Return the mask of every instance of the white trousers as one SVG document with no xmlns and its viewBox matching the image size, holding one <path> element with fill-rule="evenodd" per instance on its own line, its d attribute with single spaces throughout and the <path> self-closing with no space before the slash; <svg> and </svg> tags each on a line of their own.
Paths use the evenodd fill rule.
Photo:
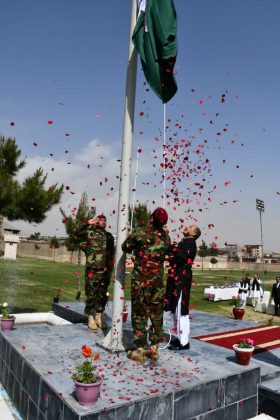
<svg viewBox="0 0 280 420">
<path fill-rule="evenodd" d="M 181 309 L 182 293 L 181 293 L 176 310 L 174 316 L 174 327 L 177 336 L 180 341 L 181 345 L 185 345 L 188 344 L 189 340 L 190 326 L 189 315 L 181 315 Z"/>
</svg>

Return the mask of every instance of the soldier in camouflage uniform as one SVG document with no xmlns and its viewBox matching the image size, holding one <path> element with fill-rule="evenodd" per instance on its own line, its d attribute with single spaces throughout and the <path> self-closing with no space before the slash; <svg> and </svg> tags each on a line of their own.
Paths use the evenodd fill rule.
<svg viewBox="0 0 280 420">
<path fill-rule="evenodd" d="M 153 360 L 158 360 L 158 346 L 163 334 L 163 313 L 165 289 L 163 281 L 165 254 L 170 243 L 170 239 L 163 227 L 167 222 L 168 216 L 164 209 L 158 208 L 152 213 L 149 225 L 143 228 L 139 228 L 128 237 L 121 246 L 124 252 L 134 253 L 134 267 L 131 276 L 131 292 L 132 314 L 132 322 L 134 339 L 137 349 L 128 352 L 128 357 L 133 360 L 143 362 L 149 357 Z M 149 317 L 152 324 L 150 335 L 150 339 L 152 344 L 149 350 L 145 350 L 146 340 L 146 328 Z"/>
<path fill-rule="evenodd" d="M 108 300 L 108 289 L 114 265 L 114 240 L 112 234 L 106 231 L 106 218 L 104 215 L 100 215 L 95 218 L 88 221 L 87 237 L 87 241 L 82 243 L 80 246 L 85 253 L 86 257 L 85 276 L 85 289 L 86 301 L 85 312 L 88 316 L 88 325 L 90 329 L 104 328 L 108 327 L 101 320 L 101 315 L 104 310 Z"/>
</svg>

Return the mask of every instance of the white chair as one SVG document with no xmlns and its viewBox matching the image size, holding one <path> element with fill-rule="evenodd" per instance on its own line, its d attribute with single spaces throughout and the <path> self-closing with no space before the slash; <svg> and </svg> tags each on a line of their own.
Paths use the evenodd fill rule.
<svg viewBox="0 0 280 420">
<path fill-rule="evenodd" d="M 263 297 L 257 302 L 255 309 L 255 311 L 265 313 L 267 312 L 267 308 L 270 300 L 270 295 L 272 294 L 268 291 L 266 291 L 263 293 Z"/>
<path fill-rule="evenodd" d="M 275 306 L 273 301 L 272 303 L 268 304 L 266 311 L 266 313 L 270 315 L 274 315 L 275 313 Z"/>
</svg>

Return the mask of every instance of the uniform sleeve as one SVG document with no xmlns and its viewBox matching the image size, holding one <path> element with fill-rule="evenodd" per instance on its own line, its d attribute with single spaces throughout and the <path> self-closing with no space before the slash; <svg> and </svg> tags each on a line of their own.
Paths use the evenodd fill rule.
<svg viewBox="0 0 280 420">
<path fill-rule="evenodd" d="M 130 253 L 135 249 L 137 248 L 137 236 L 136 231 L 126 238 L 127 239 L 123 242 L 122 247 L 122 251 L 125 252 Z"/>
<path fill-rule="evenodd" d="M 90 241 L 88 237 L 88 230 L 86 230 L 86 237 L 84 241 L 79 244 L 79 248 L 84 252 L 87 253 L 91 245 Z"/>
</svg>

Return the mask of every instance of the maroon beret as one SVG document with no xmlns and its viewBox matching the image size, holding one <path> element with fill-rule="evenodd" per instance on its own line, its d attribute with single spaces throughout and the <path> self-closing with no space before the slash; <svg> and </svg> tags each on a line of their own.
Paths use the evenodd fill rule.
<svg viewBox="0 0 280 420">
<path fill-rule="evenodd" d="M 162 226 L 166 224 L 168 220 L 168 215 L 165 209 L 159 207 L 153 212 L 151 216 L 151 220 L 154 225 Z"/>
<path fill-rule="evenodd" d="M 96 218 L 101 219 L 105 219 L 106 221 L 106 216 L 103 214 L 99 214 L 101 215 L 96 216 Z"/>
</svg>

